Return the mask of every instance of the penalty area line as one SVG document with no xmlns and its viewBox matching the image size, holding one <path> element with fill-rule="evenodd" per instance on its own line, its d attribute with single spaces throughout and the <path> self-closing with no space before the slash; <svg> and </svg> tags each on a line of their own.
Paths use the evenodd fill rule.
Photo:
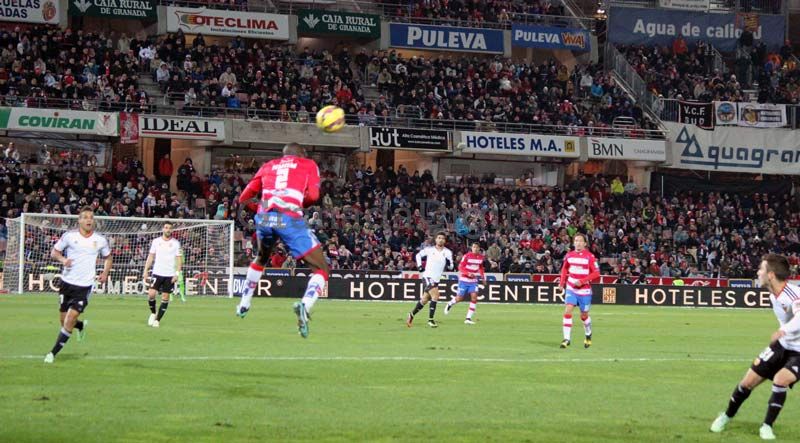
<svg viewBox="0 0 800 443">
<path fill-rule="evenodd" d="M 500 358 L 460 357 L 426 357 L 392 356 L 143 356 L 121 355 L 106 355 L 94 356 L 90 355 L 78 358 L 78 360 L 123 361 L 342 361 L 349 362 L 353 361 L 368 362 L 451 362 L 478 363 L 577 363 L 656 362 L 697 362 L 720 363 L 739 362 L 750 361 L 745 358 L 694 358 L 690 357 L 662 358 L 639 357 L 603 358 Z M 34 360 L 44 358 L 39 355 L 0 355 L 0 360 Z"/>
</svg>

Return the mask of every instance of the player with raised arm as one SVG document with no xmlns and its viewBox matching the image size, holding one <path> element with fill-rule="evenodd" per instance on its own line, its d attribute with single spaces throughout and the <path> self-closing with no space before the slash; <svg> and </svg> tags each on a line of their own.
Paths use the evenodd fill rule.
<svg viewBox="0 0 800 443">
<path fill-rule="evenodd" d="M 151 314 L 148 319 L 148 325 L 156 328 L 160 327 L 160 323 L 168 307 L 169 301 L 182 266 L 183 258 L 180 242 L 172 236 L 173 226 L 172 222 L 164 222 L 162 229 L 162 235 L 152 241 L 148 256 L 145 265 L 143 274 L 146 285 L 151 267 L 153 265 L 153 282 L 148 291 L 148 302 Z M 155 298 L 157 291 L 161 293 L 161 303 L 156 316 L 156 302 Z"/>
<path fill-rule="evenodd" d="M 787 258 L 777 254 L 768 254 L 761 261 L 757 275 L 762 288 L 769 291 L 773 310 L 780 326 L 771 336 L 770 343 L 755 360 L 735 389 L 729 400 L 727 410 L 719 415 L 711 425 L 710 430 L 716 433 L 722 432 L 727 424 L 736 414 L 743 403 L 754 389 L 766 379 L 773 380 L 772 393 L 768 401 L 766 416 L 759 430 L 761 439 L 772 440 L 776 438 L 772 427 L 780 412 L 786 399 L 788 389 L 796 383 L 800 374 L 800 287 L 786 282 L 790 275 L 790 266 Z"/>
<path fill-rule="evenodd" d="M 473 317 L 475 312 L 477 303 L 479 286 L 482 282 L 485 282 L 484 257 L 480 252 L 480 243 L 474 242 L 471 246 L 471 252 L 466 253 L 463 257 L 459 265 L 459 278 L 457 294 L 449 301 L 445 308 L 445 315 L 448 315 L 453 306 L 457 303 L 464 300 L 466 295 L 470 295 L 470 303 L 464 324 L 474 325 Z"/>
<path fill-rule="evenodd" d="M 301 302 L 295 303 L 293 308 L 297 318 L 299 332 L 305 339 L 308 335 L 309 315 L 313 306 L 323 292 L 329 277 L 329 269 L 318 240 L 303 217 L 303 209 L 317 201 L 320 196 L 320 176 L 317 164 L 307 156 L 305 149 L 296 143 L 289 143 L 283 149 L 283 157 L 269 161 L 260 168 L 239 197 L 239 202 L 256 212 L 258 253 L 247 272 L 245 288 L 240 302 L 236 309 L 236 314 L 243 319 L 250 309 L 252 298 L 275 243 L 279 237 L 297 261 L 301 260 L 312 269 L 312 274 Z M 258 197 L 261 204 L 252 203 L 251 199 Z"/>
<path fill-rule="evenodd" d="M 573 237 L 574 250 L 568 252 L 564 258 L 560 278 L 560 285 L 565 291 L 565 310 L 563 316 L 563 340 L 560 345 L 561 349 L 569 346 L 571 342 L 572 315 L 575 305 L 579 307 L 585 331 L 584 347 L 589 348 L 592 343 L 592 327 L 589 312 L 591 306 L 592 292 L 591 283 L 600 276 L 594 255 L 586 249 L 587 243 L 585 234 L 578 233 Z"/>
<path fill-rule="evenodd" d="M 423 293 L 412 312 L 408 314 L 406 325 L 411 328 L 415 315 L 430 301 L 428 326 L 434 328 L 439 327 L 434 318 L 439 295 L 438 284 L 445 269 L 451 270 L 453 266 L 453 260 L 452 251 L 445 247 L 446 239 L 446 233 L 438 233 L 435 238 L 435 245 L 424 248 L 416 255 L 416 262 L 419 269 L 423 273 L 422 277 L 424 282 Z M 422 262 L 424 257 L 426 261 L 424 268 Z"/>
<path fill-rule="evenodd" d="M 63 266 L 59 291 L 60 297 L 60 331 L 53 349 L 45 356 L 44 363 L 53 363 L 55 358 L 72 335 L 74 329 L 78 329 L 78 340 L 82 341 L 85 337 L 88 320 L 81 321 L 77 318 L 82 314 L 88 305 L 91 292 L 95 284 L 97 259 L 100 254 L 104 259 L 104 266 L 98 280 L 105 283 L 111 270 L 112 258 L 108 240 L 94 231 L 94 210 L 90 207 L 84 207 L 79 211 L 78 229 L 65 232 L 54 246 L 50 255 Z"/>
</svg>

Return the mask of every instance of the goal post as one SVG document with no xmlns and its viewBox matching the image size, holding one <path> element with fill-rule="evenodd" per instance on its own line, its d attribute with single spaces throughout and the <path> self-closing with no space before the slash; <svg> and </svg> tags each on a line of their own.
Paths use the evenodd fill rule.
<svg viewBox="0 0 800 443">
<path fill-rule="evenodd" d="M 94 293 L 115 294 L 144 294 L 146 290 L 142 275 L 152 240 L 162 235 L 163 224 L 170 221 L 173 225 L 173 237 L 180 241 L 183 254 L 183 273 L 187 295 L 218 295 L 233 296 L 234 262 L 234 222 L 230 220 L 208 220 L 95 216 L 95 231 L 109 240 L 113 258 L 113 266 L 107 283 L 95 285 Z M 57 292 L 60 280 L 61 265 L 49 256 L 53 246 L 63 233 L 78 228 L 78 215 L 23 213 L 19 218 L 6 220 L 8 235 L 3 272 L 3 290 L 16 293 L 43 292 Z M 98 276 L 102 269 L 103 261 L 98 257 L 97 268 Z"/>
</svg>

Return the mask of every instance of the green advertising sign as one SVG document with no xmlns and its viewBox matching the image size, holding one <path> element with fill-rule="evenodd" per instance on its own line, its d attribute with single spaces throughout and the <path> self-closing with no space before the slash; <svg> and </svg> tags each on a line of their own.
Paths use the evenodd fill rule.
<svg viewBox="0 0 800 443">
<path fill-rule="evenodd" d="M 69 15 L 74 16 L 90 16 L 110 18 L 135 19 L 143 19 L 148 18 L 157 19 L 156 0 L 69 0 Z"/>
<path fill-rule="evenodd" d="M 381 35 L 380 21 L 380 17 L 376 15 L 355 13 L 343 11 L 309 10 L 301 10 L 298 14 L 298 34 L 331 34 L 363 38 L 367 38 L 371 40 L 379 39 Z"/>
</svg>

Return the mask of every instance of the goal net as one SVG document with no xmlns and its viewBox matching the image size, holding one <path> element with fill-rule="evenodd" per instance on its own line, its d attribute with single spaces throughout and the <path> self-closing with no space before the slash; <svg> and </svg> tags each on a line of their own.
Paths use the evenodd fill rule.
<svg viewBox="0 0 800 443">
<path fill-rule="evenodd" d="M 180 241 L 184 257 L 183 274 L 186 295 L 218 295 L 231 296 L 233 272 L 233 221 L 173 219 L 95 216 L 96 232 L 105 236 L 109 241 L 113 258 L 112 270 L 106 283 L 97 283 L 93 293 L 119 294 L 144 294 L 146 290 L 143 280 L 144 267 L 152 240 L 160 236 L 164 222 L 169 221 L 173 223 L 173 237 Z M 61 265 L 49 256 L 53 247 L 64 232 L 77 229 L 78 215 L 38 214 L 27 213 L 18 218 L 7 220 L 8 236 L 3 272 L 3 290 L 17 293 L 56 292 L 60 284 Z M 103 267 L 103 260 L 98 256 L 97 269 L 98 276 Z"/>
</svg>

